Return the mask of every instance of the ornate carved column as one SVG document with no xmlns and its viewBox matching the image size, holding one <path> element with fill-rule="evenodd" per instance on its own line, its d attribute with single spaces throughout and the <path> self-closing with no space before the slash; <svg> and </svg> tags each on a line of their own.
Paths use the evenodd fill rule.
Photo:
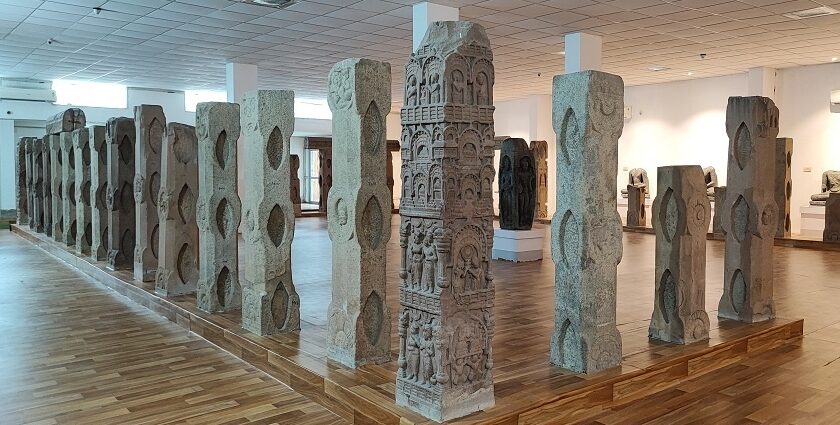
<svg viewBox="0 0 840 425">
<path fill-rule="evenodd" d="M 163 142 L 166 137 L 166 120 L 161 105 L 139 105 L 134 107 L 134 120 L 136 128 L 134 193 L 136 228 L 136 247 L 134 255 L 134 278 L 143 281 L 155 281 L 159 258 L 159 233 L 158 198 L 161 185 L 161 159 Z"/>
<path fill-rule="evenodd" d="M 29 208 L 31 195 L 34 189 L 32 183 L 33 177 L 31 147 L 29 146 L 31 138 L 25 137 L 21 137 L 17 142 L 15 148 L 15 179 L 16 201 L 16 222 L 18 226 L 30 225 L 30 219 Z"/>
<path fill-rule="evenodd" d="M 500 212 L 500 228 L 507 230 L 531 230 L 535 208 L 537 182 L 533 156 L 530 149 L 524 139 L 518 138 L 510 138 L 502 142 L 499 174 Z"/>
<path fill-rule="evenodd" d="M 396 388 L 396 402 L 437 421 L 449 420 L 494 406 L 492 344 L 495 320 L 493 311 L 495 292 L 490 263 L 493 240 L 493 207 L 492 184 L 494 177 L 493 87 L 494 73 L 490 44 L 483 27 L 470 22 L 434 22 L 406 65 L 405 103 L 401 111 L 403 196 L 400 204 L 401 224 L 400 317 L 399 321 L 400 349 Z"/>
<path fill-rule="evenodd" d="M 542 140 L 530 141 L 530 148 L 534 157 L 537 179 L 536 201 L 534 219 L 543 219 L 548 218 L 547 201 L 548 203 L 548 187 L 547 183 L 548 177 L 548 164 L 547 160 L 548 154 L 548 145 L 546 141 Z"/>
<path fill-rule="evenodd" d="M 775 182 L 774 187 L 775 199 L 779 209 L 775 237 L 780 238 L 790 238 L 791 231 L 790 203 L 792 192 L 792 175 L 791 170 L 793 147 L 793 138 L 776 138 L 775 153 L 775 170 L 774 174 Z"/>
<path fill-rule="evenodd" d="M 53 221 L 52 218 L 52 204 L 53 200 L 52 183 L 52 179 L 51 150 L 49 144 L 49 136 L 44 136 L 41 140 L 41 151 L 42 162 L 40 165 L 39 174 L 41 182 L 43 201 L 40 206 L 43 219 L 43 232 L 48 236 L 52 236 Z"/>
<path fill-rule="evenodd" d="M 51 202 L 52 236 L 58 242 L 64 242 L 63 194 L 62 179 L 62 153 L 61 140 L 59 134 L 49 134 L 47 138 L 50 151 L 50 170 Z"/>
<path fill-rule="evenodd" d="M 32 192 L 31 201 L 28 205 L 30 225 L 36 232 L 43 233 L 45 230 L 44 214 L 45 204 L 44 199 L 44 164 L 43 160 L 45 152 L 49 156 L 49 151 L 44 149 L 44 143 L 43 139 L 36 138 L 33 143 L 33 151 L 31 171 L 32 173 Z"/>
<path fill-rule="evenodd" d="M 91 258 L 95 261 L 105 261 L 109 250 L 108 239 L 108 225 L 109 215 L 107 206 L 108 190 L 107 176 L 108 172 L 108 159 L 106 131 L 106 126 L 88 126 L 90 153 L 90 173 L 91 183 L 90 187 L 91 217 Z"/>
<path fill-rule="evenodd" d="M 319 149 L 319 172 L 318 179 L 320 191 L 319 207 L 319 211 L 323 212 L 327 212 L 327 205 L 329 205 L 329 194 L 333 183 L 332 170 L 332 146 Z"/>
<path fill-rule="evenodd" d="M 134 160 L 136 131 L 133 119 L 124 117 L 109 118 L 106 126 L 107 160 L 108 169 L 107 174 L 108 185 L 107 200 L 108 217 L 107 242 L 109 249 L 107 260 L 107 267 L 111 270 L 131 270 L 133 266 L 136 227 L 134 189 L 135 162 Z"/>
<path fill-rule="evenodd" d="M 78 189 L 75 178 L 75 170 L 76 166 L 75 155 L 75 151 L 73 145 L 73 134 L 70 130 L 59 134 L 61 149 L 61 176 L 62 198 L 63 222 L 62 228 L 64 233 L 62 240 L 68 246 L 75 246 L 78 233 L 76 210 L 76 196 Z"/>
<path fill-rule="evenodd" d="M 82 256 L 89 255 L 91 246 L 93 242 L 92 225 L 91 171 L 91 154 L 88 128 L 81 128 L 73 131 L 72 136 L 75 161 L 76 203 L 76 215 L 77 227 L 76 250 L 77 255 Z"/>
</svg>

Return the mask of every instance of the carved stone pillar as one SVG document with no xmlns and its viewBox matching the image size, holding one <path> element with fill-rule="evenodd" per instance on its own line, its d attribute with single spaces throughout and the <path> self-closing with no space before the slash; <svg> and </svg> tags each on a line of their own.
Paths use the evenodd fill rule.
<svg viewBox="0 0 840 425">
<path fill-rule="evenodd" d="M 791 232 L 790 202 L 792 193 L 792 175 L 791 170 L 793 147 L 793 138 L 776 138 L 775 153 L 775 181 L 774 188 L 775 198 L 779 211 L 777 222 L 777 226 L 775 237 L 780 238 L 790 238 Z"/>
<path fill-rule="evenodd" d="M 823 242 L 840 243 L 840 193 L 829 193 L 825 208 L 825 226 L 823 234 Z"/>
<path fill-rule="evenodd" d="M 727 182 L 727 195 L 724 204 L 720 206 L 723 214 L 721 224 L 726 234 L 724 274 L 724 293 L 719 301 L 718 317 L 746 322 L 756 322 L 772 319 L 775 315 L 773 296 L 773 249 L 778 209 L 775 198 L 774 181 L 775 139 L 778 133 L 779 110 L 769 98 L 755 96 L 751 97 L 729 97 L 726 118 L 726 128 L 729 139 Z"/>
<path fill-rule="evenodd" d="M 77 227 L 76 250 L 77 255 L 82 256 L 89 255 L 93 241 L 92 222 L 91 174 L 91 152 L 88 128 L 81 128 L 73 131 L 72 136 L 75 161 L 76 203 L 76 215 Z"/>
<path fill-rule="evenodd" d="M 46 126 L 46 133 L 49 135 L 56 135 L 63 132 L 71 132 L 77 129 L 84 128 L 86 124 L 86 118 L 83 110 L 76 108 L 70 108 L 47 119 Z"/>
<path fill-rule="evenodd" d="M 726 195 L 726 186 L 718 186 L 714 188 L 714 201 L 715 205 L 714 210 L 714 214 L 712 226 L 713 234 L 719 236 L 725 236 L 725 233 L 721 224 L 721 220 L 723 213 L 722 209 L 725 203 Z"/>
<path fill-rule="evenodd" d="M 646 196 L 646 188 L 639 187 L 631 185 L 627 185 L 628 205 L 626 220 L 627 226 L 640 227 L 644 227 L 647 225 L 645 200 Z"/>
<path fill-rule="evenodd" d="M 536 199 L 537 179 L 533 155 L 525 140 L 520 138 L 508 138 L 501 144 L 501 152 L 499 176 L 499 189 L 500 199 L 499 203 L 500 213 L 499 223 L 501 229 L 510 230 L 531 230 Z"/>
<path fill-rule="evenodd" d="M 196 130 L 198 138 L 198 196 L 197 219 L 199 235 L 199 276 L 196 291 L 197 307 L 207 312 L 226 311 L 241 307 L 241 293 L 239 279 L 238 232 L 241 216 L 241 203 L 238 195 L 237 168 L 237 143 L 240 133 L 240 106 L 234 103 L 198 103 L 196 115 Z"/>
<path fill-rule="evenodd" d="M 165 296 L 173 296 L 194 293 L 198 282 L 199 266 L 198 231 L 196 215 L 196 204 L 198 193 L 197 137 L 194 127 L 179 123 L 168 123 L 166 139 L 161 148 L 161 185 L 158 196 L 159 238 L 159 260 L 156 272 L 156 293 Z"/>
<path fill-rule="evenodd" d="M 547 183 L 548 177 L 548 164 L 547 160 L 548 154 L 548 145 L 546 141 L 542 140 L 530 141 L 530 147 L 534 160 L 536 171 L 537 180 L 536 201 L 534 219 L 543 219 L 548 218 L 547 201 L 548 203 L 548 187 Z"/>
<path fill-rule="evenodd" d="M 336 183 L 332 190 L 328 212 L 329 235 L 332 242 L 332 297 L 330 302 L 327 340 L 329 357 L 352 368 L 367 363 L 382 363 L 390 360 L 390 313 L 386 301 L 386 246 L 390 236 L 391 212 L 385 170 L 382 163 L 387 157 L 385 133 L 385 118 L 390 110 L 390 64 L 364 59 L 348 59 L 338 63 L 332 68 L 329 78 L 329 105 L 332 112 L 333 155 L 338 165 L 334 170 Z"/>
<path fill-rule="evenodd" d="M 295 217 L 299 217 L 302 215 L 301 206 L 301 187 L 299 175 L 300 163 L 300 157 L 297 155 L 290 155 L 290 195 L 292 199 Z"/>
<path fill-rule="evenodd" d="M 557 210 L 552 220 L 552 255 L 555 266 L 556 296 L 554 333 L 551 342 L 551 364 L 578 372 L 593 373 L 620 365 L 622 357 L 622 340 L 616 325 L 616 300 L 617 266 L 622 256 L 622 231 L 615 194 L 617 190 L 617 143 L 623 129 L 623 80 L 618 76 L 596 71 L 585 71 L 553 77 L 553 125 L 557 138 L 557 182 Z"/>
<path fill-rule="evenodd" d="M 91 181 L 90 190 L 91 216 L 91 237 L 90 256 L 93 261 L 105 261 L 109 250 L 108 239 L 108 223 L 109 215 L 107 206 L 108 190 L 107 174 L 108 170 L 108 159 L 106 131 L 105 126 L 88 126 L 90 154 L 90 177 Z"/>
<path fill-rule="evenodd" d="M 107 245 L 109 248 L 107 260 L 107 267 L 111 270 L 131 270 L 133 266 L 133 256 L 135 249 L 135 235 L 136 227 L 134 191 L 133 185 L 135 172 L 134 162 L 136 130 L 133 119 L 124 117 L 109 118 L 106 127 L 107 159 L 107 170 L 108 189 L 106 203 L 108 211 Z"/>
<path fill-rule="evenodd" d="M 291 262 L 291 245 L 294 235 L 294 210 L 289 192 L 290 160 L 290 137 L 294 129 L 294 91 L 258 90 L 245 93 L 242 105 L 243 141 L 248 145 L 245 172 L 244 225 L 245 254 L 248 259 L 245 263 L 242 306 L 242 328 L 260 335 L 266 335 L 300 329 L 299 297 L 293 284 Z"/>
<path fill-rule="evenodd" d="M 493 240 L 493 205 L 492 184 L 494 177 L 493 85 L 494 73 L 490 43 L 483 28 L 471 22 L 433 22 L 406 66 L 405 101 L 401 110 L 402 134 L 402 174 L 404 195 L 401 200 L 400 245 L 401 249 L 399 338 L 400 344 L 396 389 L 396 402 L 436 421 L 449 420 L 494 406 L 492 344 L 495 320 L 493 311 L 495 292 L 490 263 Z"/>
<path fill-rule="evenodd" d="M 73 133 L 68 131 L 59 134 L 61 146 L 61 185 L 62 189 L 63 231 L 63 242 L 68 246 L 75 246 L 78 232 L 76 212 L 76 196 L 78 189 L 75 178 L 76 176 L 75 170 L 76 166 L 75 155 L 75 151 L 73 145 Z"/>
<path fill-rule="evenodd" d="M 711 218 L 711 207 L 707 194 L 702 168 L 698 165 L 658 167 L 657 194 L 653 204 L 653 217 L 656 236 L 655 261 L 655 289 L 654 310 L 649 329 L 649 337 L 678 344 L 688 344 L 709 338 L 709 321 L 705 305 L 706 236 Z"/>
<path fill-rule="evenodd" d="M 319 174 L 318 179 L 320 191 L 319 208 L 319 212 L 327 212 L 327 206 L 329 203 L 329 193 L 331 189 L 333 180 L 332 175 L 332 146 L 319 149 Z"/>
<path fill-rule="evenodd" d="M 22 137 L 17 142 L 15 148 L 15 179 L 16 201 L 16 222 L 18 226 L 30 225 L 30 219 L 29 208 L 31 195 L 34 191 L 33 182 L 34 169 L 33 171 L 34 157 L 31 153 L 32 149 L 29 137 Z"/>
<path fill-rule="evenodd" d="M 43 201 L 40 206 L 43 219 L 43 232 L 48 236 L 52 236 L 53 221 L 52 220 L 52 179 L 51 150 L 49 144 L 49 136 L 44 136 L 41 140 L 42 158 L 42 162 L 39 169 L 39 175 L 41 182 Z"/>
<path fill-rule="evenodd" d="M 44 144 L 43 139 L 36 138 L 33 143 L 32 170 L 32 187 L 33 193 L 31 197 L 32 201 L 28 205 L 30 225 L 37 232 L 42 233 L 45 231 L 44 212 L 45 208 L 44 197 L 44 175 L 43 162 L 44 154 L 49 155 L 49 151 L 44 149 Z"/>
<path fill-rule="evenodd" d="M 159 235 L 158 198 L 161 185 L 161 163 L 162 147 L 166 134 L 166 120 L 161 105 L 139 105 L 134 107 L 134 120 L 136 128 L 134 193 L 136 228 L 136 249 L 134 255 L 134 279 L 144 281 L 155 281 L 159 258 Z"/>
<path fill-rule="evenodd" d="M 51 134 L 47 136 L 50 152 L 50 170 L 51 179 L 50 183 L 52 196 L 51 197 L 52 236 L 58 242 L 64 242 L 64 223 L 62 175 L 62 155 L 61 139 L 58 134 Z"/>
</svg>

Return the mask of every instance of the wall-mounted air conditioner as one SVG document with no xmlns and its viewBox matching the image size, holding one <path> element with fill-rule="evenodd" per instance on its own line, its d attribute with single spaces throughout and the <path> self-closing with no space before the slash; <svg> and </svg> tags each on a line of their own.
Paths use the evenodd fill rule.
<svg viewBox="0 0 840 425">
<path fill-rule="evenodd" d="M 52 87 L 52 82 L 43 80 L 21 79 L 5 78 L 7 79 L 0 79 L 0 100 L 18 100 L 31 101 L 56 102 L 56 94 Z"/>
</svg>

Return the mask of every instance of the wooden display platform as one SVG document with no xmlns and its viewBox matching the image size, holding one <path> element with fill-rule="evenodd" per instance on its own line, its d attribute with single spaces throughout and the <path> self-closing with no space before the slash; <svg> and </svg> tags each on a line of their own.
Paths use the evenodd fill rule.
<svg viewBox="0 0 840 425">
<path fill-rule="evenodd" d="M 683 347 L 647 339 L 647 320 L 633 320 L 619 325 L 623 340 L 624 362 L 621 367 L 593 375 L 581 375 L 548 365 L 547 341 L 552 331 L 553 319 L 540 304 L 538 316 L 506 302 L 497 302 L 497 333 L 494 342 L 494 374 L 496 406 L 488 411 L 475 413 L 452 423 L 513 424 L 557 423 L 563 416 L 582 408 L 613 401 L 630 401 L 657 392 L 738 361 L 748 354 L 769 350 L 803 334 L 803 320 L 778 319 L 754 325 L 718 320 L 711 311 L 711 340 Z M 325 358 L 326 317 L 316 317 L 305 314 L 327 306 L 309 307 L 307 303 L 323 304 L 324 287 L 329 288 L 329 282 L 311 281 L 296 284 L 302 303 L 302 332 L 263 337 L 256 336 L 239 328 L 239 313 L 210 315 L 196 310 L 193 296 L 163 298 L 155 294 L 153 282 L 142 283 L 133 280 L 130 271 L 106 272 L 103 263 L 80 258 L 64 246 L 41 234 L 13 225 L 12 231 L 99 282 L 255 366 L 349 421 L 354 423 L 421 424 L 434 423 L 394 404 L 396 360 L 384 365 L 350 369 Z M 524 289 L 553 306 L 553 273 L 548 281 L 542 276 L 553 264 L 545 262 L 541 265 L 521 266 L 539 276 L 540 284 Z M 302 231 L 314 234 L 292 250 L 297 254 L 314 246 L 330 251 L 321 238 L 326 237 L 321 220 L 307 219 Z M 524 270 L 494 262 L 494 271 L 498 282 Z M 647 309 L 632 297 L 625 297 L 624 305 L 619 304 L 619 311 Z M 323 260 L 325 253 L 308 257 L 309 267 Z M 389 283 L 394 283 L 395 273 L 389 257 Z M 392 347 L 396 350 L 396 332 L 392 332 Z M 397 297 L 388 294 L 390 305 Z M 506 296 L 515 297 L 513 289 Z M 395 247 L 393 237 L 389 249 Z"/>
</svg>

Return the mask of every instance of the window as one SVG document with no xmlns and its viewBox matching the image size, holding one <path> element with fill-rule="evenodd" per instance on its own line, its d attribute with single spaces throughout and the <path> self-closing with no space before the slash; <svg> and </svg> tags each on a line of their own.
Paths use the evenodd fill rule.
<svg viewBox="0 0 840 425">
<path fill-rule="evenodd" d="M 320 99 L 301 99 L 295 98 L 294 105 L 294 116 L 297 118 L 324 119 L 332 119 L 332 113 L 326 100 Z"/>
<path fill-rule="evenodd" d="M 302 202 L 304 203 L 317 205 L 320 200 L 320 186 L 318 181 L 319 171 L 319 161 L 320 157 L 318 149 L 305 149 L 303 152 L 302 167 L 303 174 L 302 185 Z"/>
<path fill-rule="evenodd" d="M 88 107 L 118 108 L 122 109 L 127 108 L 127 90 L 126 86 L 117 84 L 82 81 L 66 80 L 53 80 L 52 87 L 56 94 L 56 100 L 55 104 Z"/>
<path fill-rule="evenodd" d="M 227 102 L 227 93 L 222 91 L 198 90 L 187 90 L 184 92 L 185 110 L 187 112 L 196 112 L 197 104 L 203 102 Z"/>
</svg>

